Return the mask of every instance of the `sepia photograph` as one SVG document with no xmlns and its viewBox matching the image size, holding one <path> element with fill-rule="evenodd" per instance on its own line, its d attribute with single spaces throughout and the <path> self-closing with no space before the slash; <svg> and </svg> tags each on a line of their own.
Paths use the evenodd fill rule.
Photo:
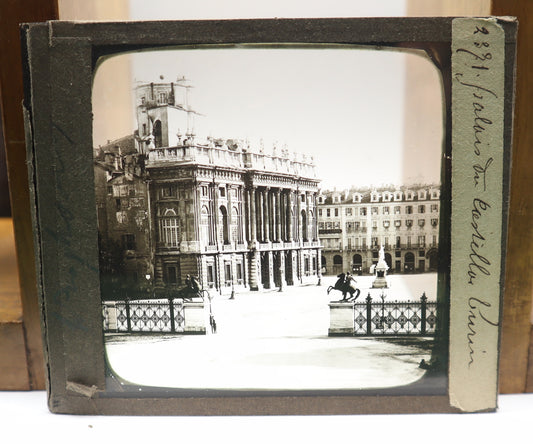
<svg viewBox="0 0 533 444">
<path fill-rule="evenodd" d="M 130 53 L 104 58 L 95 71 L 92 92 L 95 195 L 98 231 L 102 319 L 107 364 L 117 385 L 127 386 L 254 392 L 399 390 L 414 394 L 446 394 L 447 387 L 448 335 L 448 258 L 439 253 L 439 244 L 449 236 L 450 221 L 441 215 L 444 139 L 444 93 L 440 71 L 423 51 L 315 44 L 311 45 L 274 45 L 200 46 Z"/>
</svg>

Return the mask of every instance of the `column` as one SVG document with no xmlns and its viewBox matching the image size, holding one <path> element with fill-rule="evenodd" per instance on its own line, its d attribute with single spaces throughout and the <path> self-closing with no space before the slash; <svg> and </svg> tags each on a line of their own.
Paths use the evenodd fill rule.
<svg viewBox="0 0 533 444">
<path fill-rule="evenodd" d="M 304 240 L 309 241 L 309 229 L 311 225 L 310 210 L 310 193 L 306 191 L 305 196 L 306 210 L 306 231 L 303 236 Z"/>
<path fill-rule="evenodd" d="M 235 241 L 236 243 L 236 239 L 233 239 L 232 227 L 233 223 L 232 212 L 232 188 L 226 185 L 227 201 L 227 218 L 228 240 L 228 244 L 233 245 Z"/>
<path fill-rule="evenodd" d="M 276 239 L 278 242 L 282 241 L 281 228 L 282 213 L 281 200 L 281 191 L 279 188 L 276 192 L 275 196 L 276 200 Z"/>
<path fill-rule="evenodd" d="M 322 275 L 321 270 L 322 266 L 321 263 L 321 250 L 319 249 L 316 250 L 317 258 L 317 274 L 318 280 L 317 285 L 320 286 L 321 284 Z"/>
<path fill-rule="evenodd" d="M 265 235 L 264 241 L 269 243 L 270 239 L 270 221 L 269 200 L 269 188 L 267 188 L 264 192 L 264 205 L 265 209 L 264 218 L 263 222 L 265 231 L 264 232 L 264 237 Z"/>
<path fill-rule="evenodd" d="M 292 235 L 292 221 L 293 223 L 292 216 L 293 210 L 292 206 L 292 202 L 291 195 L 292 193 L 289 189 L 289 191 L 285 197 L 287 201 L 287 207 L 289 207 L 289 215 L 287 219 L 287 240 L 291 243 L 293 238 Z"/>
<path fill-rule="evenodd" d="M 298 189 L 296 192 L 296 200 L 297 198 L 296 207 L 296 230 L 296 240 L 300 241 L 301 242 L 303 238 L 302 235 L 300 218 L 301 216 L 301 197 Z"/>
<path fill-rule="evenodd" d="M 264 242 L 264 195 L 263 191 L 258 191 L 259 211 L 258 218 L 257 223 L 258 221 L 259 231 L 259 239 L 257 239 L 261 242 Z"/>
<path fill-rule="evenodd" d="M 258 291 L 260 288 L 260 282 L 259 275 L 260 267 L 258 264 L 260 255 L 259 251 L 255 250 L 248 254 L 248 261 L 249 279 L 250 291 Z"/>
<path fill-rule="evenodd" d="M 313 206 L 314 218 L 312 230 L 312 240 L 317 242 L 318 238 L 318 216 L 317 197 L 317 193 L 313 193 Z"/>
<path fill-rule="evenodd" d="M 281 241 L 285 241 L 287 240 L 286 233 L 286 211 L 285 194 L 282 189 L 280 192 L 280 239 Z"/>
<path fill-rule="evenodd" d="M 266 253 L 268 257 L 268 286 L 267 288 L 271 289 L 275 287 L 274 281 L 273 256 L 273 252 L 271 251 L 266 252 Z"/>
<path fill-rule="evenodd" d="M 244 231 L 245 243 L 251 242 L 251 215 L 250 194 L 250 190 L 243 188 L 244 204 Z"/>
<path fill-rule="evenodd" d="M 254 247 L 257 240 L 257 236 L 256 205 L 256 190 L 253 186 L 249 192 L 250 198 L 250 236 L 249 240 L 252 242 Z"/>
<path fill-rule="evenodd" d="M 277 218 L 277 206 L 275 198 L 276 193 L 275 189 L 270 192 L 270 208 L 271 216 L 270 220 L 271 224 L 270 230 L 271 234 L 271 239 L 273 242 L 277 242 L 276 230 Z"/>
</svg>

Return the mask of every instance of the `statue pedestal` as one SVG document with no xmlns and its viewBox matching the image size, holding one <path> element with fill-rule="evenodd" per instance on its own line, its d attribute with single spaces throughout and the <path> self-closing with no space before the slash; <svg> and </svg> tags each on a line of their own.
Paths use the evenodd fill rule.
<svg viewBox="0 0 533 444">
<path fill-rule="evenodd" d="M 330 324 L 328 332 L 328 336 L 352 336 L 354 333 L 354 302 L 329 302 L 330 314 Z"/>
<path fill-rule="evenodd" d="M 206 316 L 203 302 L 185 302 L 183 307 L 184 313 L 184 333 L 191 334 L 206 334 Z"/>
<path fill-rule="evenodd" d="M 377 288 L 379 289 L 384 288 L 388 288 L 388 283 L 385 276 L 386 276 L 386 268 L 377 268 L 376 271 L 376 277 L 373 282 L 372 284 L 372 288 Z"/>
</svg>

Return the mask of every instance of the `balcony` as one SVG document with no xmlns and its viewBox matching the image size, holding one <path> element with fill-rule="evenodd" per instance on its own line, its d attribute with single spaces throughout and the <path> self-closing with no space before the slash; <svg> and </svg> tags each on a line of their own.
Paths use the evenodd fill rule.
<svg viewBox="0 0 533 444">
<path fill-rule="evenodd" d="M 319 235 L 338 234 L 342 233 L 342 229 L 338 228 L 339 229 L 319 229 Z"/>
<path fill-rule="evenodd" d="M 297 175 L 308 178 L 316 178 L 315 165 L 313 159 L 300 154 L 284 152 L 280 155 L 273 155 L 250 151 L 250 147 L 238 147 L 216 146 L 212 139 L 204 143 L 195 143 L 191 145 L 180 145 L 168 147 L 152 148 L 149 153 L 147 165 L 148 168 L 173 163 L 193 163 L 228 166 L 236 168 L 261 170 L 265 171 Z"/>
</svg>

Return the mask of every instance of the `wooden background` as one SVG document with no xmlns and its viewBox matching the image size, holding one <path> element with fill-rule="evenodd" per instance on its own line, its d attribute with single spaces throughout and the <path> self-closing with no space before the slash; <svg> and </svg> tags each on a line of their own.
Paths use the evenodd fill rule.
<svg viewBox="0 0 533 444">
<path fill-rule="evenodd" d="M 0 83 L 4 141 L 11 187 L 11 210 L 15 223 L 14 233 L 9 219 L 0 219 L 0 389 L 11 390 L 45 389 L 45 379 L 33 254 L 33 243 L 30 213 L 21 104 L 23 95 L 18 23 L 59 19 L 126 19 L 128 15 L 127 0 L 112 2 L 97 0 L 91 2 L 78 0 L 53 0 L 3 0 L 0 4 Z M 533 392 L 533 343 L 531 310 L 533 294 L 533 231 L 530 226 L 533 215 L 533 175 L 530 170 L 533 163 L 533 125 L 528 125 L 528 112 L 533 102 L 533 86 L 528 80 L 533 64 L 533 17 L 533 2 L 528 0 L 443 0 L 407 0 L 407 16 L 513 15 L 519 18 L 517 80 L 510 212 L 505 293 L 500 364 L 500 393 Z M 5 180 L 1 166 L 4 156 L 0 156 L 0 193 L 4 195 L 0 208 L 6 215 Z"/>
</svg>

